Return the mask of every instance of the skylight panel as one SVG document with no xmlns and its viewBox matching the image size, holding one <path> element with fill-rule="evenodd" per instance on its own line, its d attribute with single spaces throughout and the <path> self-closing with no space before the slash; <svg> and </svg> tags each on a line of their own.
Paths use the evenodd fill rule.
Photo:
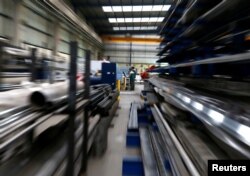
<svg viewBox="0 0 250 176">
<path fill-rule="evenodd" d="M 141 18 L 133 18 L 133 22 L 141 22 Z"/>
<path fill-rule="evenodd" d="M 162 22 L 164 19 L 164 17 L 141 17 L 143 18 L 137 17 L 139 18 L 109 18 L 109 22 L 112 23 L 138 23 L 145 22 L 143 23 L 147 22 L 145 23 L 150 22 Z"/>
<path fill-rule="evenodd" d="M 142 19 L 141 17 L 141 22 L 149 22 L 149 17 L 143 17 Z"/>
<path fill-rule="evenodd" d="M 146 5 L 142 6 L 142 11 L 151 11 L 153 7 L 152 5 Z"/>
<path fill-rule="evenodd" d="M 127 30 L 133 30 L 133 27 L 127 27 Z"/>
<path fill-rule="evenodd" d="M 122 6 L 123 10 L 123 12 L 132 12 L 132 6 Z"/>
<path fill-rule="evenodd" d="M 152 11 L 162 11 L 163 7 L 163 5 L 154 5 L 152 9 Z"/>
<path fill-rule="evenodd" d="M 164 19 L 164 17 L 159 17 L 157 20 L 157 22 L 162 22 Z"/>
<path fill-rule="evenodd" d="M 122 6 L 112 6 L 114 12 L 122 12 Z"/>
<path fill-rule="evenodd" d="M 140 30 L 140 26 L 136 26 L 135 25 L 134 30 Z"/>
<path fill-rule="evenodd" d="M 158 17 L 151 17 L 149 20 L 149 22 L 157 22 L 158 21 Z"/>
<path fill-rule="evenodd" d="M 117 23 L 116 18 L 109 18 L 109 22 L 112 23 L 116 23 L 116 21 Z"/>
<path fill-rule="evenodd" d="M 111 6 L 102 6 L 103 11 L 106 12 L 112 12 L 113 11 Z"/>
<path fill-rule="evenodd" d="M 172 5 L 137 5 L 135 6 L 102 6 L 103 11 L 106 12 L 139 12 L 143 11 L 144 12 L 157 11 L 161 12 L 159 11 L 168 11 L 171 6 Z"/>
<path fill-rule="evenodd" d="M 133 18 L 125 18 L 125 22 L 128 23 L 132 23 L 133 22 Z"/>
<path fill-rule="evenodd" d="M 131 11 L 135 12 L 139 12 L 142 11 L 142 6 L 133 6 L 133 10 Z"/>
<path fill-rule="evenodd" d="M 117 22 L 120 23 L 124 23 L 125 21 L 125 19 L 123 18 L 117 18 Z"/>
<path fill-rule="evenodd" d="M 162 9 L 162 11 L 168 11 L 170 9 L 171 5 L 164 5 Z"/>
</svg>

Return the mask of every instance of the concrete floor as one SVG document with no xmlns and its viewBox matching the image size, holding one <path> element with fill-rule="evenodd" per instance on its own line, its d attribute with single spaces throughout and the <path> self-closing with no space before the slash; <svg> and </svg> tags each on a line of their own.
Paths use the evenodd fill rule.
<svg viewBox="0 0 250 176">
<path fill-rule="evenodd" d="M 88 168 L 86 176 L 122 176 L 122 161 L 124 156 L 128 154 L 135 154 L 135 155 L 139 154 L 139 151 L 135 149 L 126 149 L 125 145 L 126 141 L 127 124 L 128 122 L 130 104 L 134 101 L 141 101 L 140 96 L 140 92 L 144 85 L 136 85 L 135 91 L 129 92 L 121 92 L 120 101 L 120 108 L 117 112 L 118 116 L 114 118 L 112 123 L 114 126 L 109 129 L 108 143 L 108 147 L 106 153 L 100 158 L 95 158 L 91 157 L 89 160 Z"/>
</svg>

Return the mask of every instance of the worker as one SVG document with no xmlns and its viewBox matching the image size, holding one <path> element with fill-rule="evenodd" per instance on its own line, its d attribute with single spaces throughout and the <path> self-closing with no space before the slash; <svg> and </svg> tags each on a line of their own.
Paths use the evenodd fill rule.
<svg viewBox="0 0 250 176">
<path fill-rule="evenodd" d="M 134 67 L 131 67 L 129 70 L 130 85 L 130 90 L 134 90 L 135 88 L 135 82 L 136 72 Z"/>
</svg>

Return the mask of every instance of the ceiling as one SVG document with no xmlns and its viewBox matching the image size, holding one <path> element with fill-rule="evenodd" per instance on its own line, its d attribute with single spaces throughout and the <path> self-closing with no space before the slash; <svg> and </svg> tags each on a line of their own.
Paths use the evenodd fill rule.
<svg viewBox="0 0 250 176">
<path fill-rule="evenodd" d="M 97 33 L 101 35 L 106 34 L 158 34 L 166 18 L 164 18 L 168 15 L 168 11 L 160 11 L 162 10 L 156 11 L 148 10 L 142 11 L 144 10 L 134 11 L 119 11 L 114 12 L 114 7 L 120 6 L 124 7 L 125 6 L 132 6 L 133 10 L 136 7 L 148 5 L 147 8 L 150 5 L 166 5 L 171 5 L 172 0 L 70 0 L 71 3 L 75 11 L 82 14 L 86 19 L 87 23 L 94 27 Z M 135 21 L 136 18 L 144 22 L 130 22 L 131 21 L 123 22 L 117 22 L 119 19 L 124 21 L 124 17 L 126 21 L 127 20 L 131 20 L 131 17 Z M 111 12 L 104 12 L 103 6 L 111 7 Z M 116 22 L 110 22 L 108 18 L 112 18 Z M 155 20 L 146 20 L 149 19 L 158 19 L 158 22 L 152 22 Z"/>
</svg>

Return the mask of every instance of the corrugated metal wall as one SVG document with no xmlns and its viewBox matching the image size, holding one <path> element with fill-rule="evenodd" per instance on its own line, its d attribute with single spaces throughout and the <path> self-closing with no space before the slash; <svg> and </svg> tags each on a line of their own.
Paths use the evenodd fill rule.
<svg viewBox="0 0 250 176">
<path fill-rule="evenodd" d="M 152 43 L 144 42 L 146 43 L 138 42 L 104 42 L 105 51 L 104 54 L 105 57 L 110 56 L 110 60 L 113 62 L 122 63 L 128 64 L 130 60 L 130 53 L 131 55 L 131 63 L 134 64 L 154 64 L 158 58 L 156 55 L 157 55 L 157 47 L 160 45 L 157 43 Z"/>
<path fill-rule="evenodd" d="M 33 4 L 33 2 L 29 0 L 25 0 L 18 5 L 18 3 L 13 3 L 16 1 L 8 0 L 0 0 L 0 37 L 5 38 L 12 44 L 20 46 L 24 48 L 37 47 L 39 53 L 48 57 L 52 57 L 52 55 L 56 55 L 65 58 L 67 61 L 69 57 L 69 42 L 72 40 L 77 40 L 79 45 L 79 51 L 78 53 L 79 57 L 85 57 L 84 49 L 91 49 L 91 58 L 96 60 L 99 52 L 101 52 L 101 49 L 93 44 L 89 41 L 81 36 L 73 27 L 60 21 L 54 17 L 45 10 Z M 18 44 L 15 42 L 18 41 Z"/>
</svg>

